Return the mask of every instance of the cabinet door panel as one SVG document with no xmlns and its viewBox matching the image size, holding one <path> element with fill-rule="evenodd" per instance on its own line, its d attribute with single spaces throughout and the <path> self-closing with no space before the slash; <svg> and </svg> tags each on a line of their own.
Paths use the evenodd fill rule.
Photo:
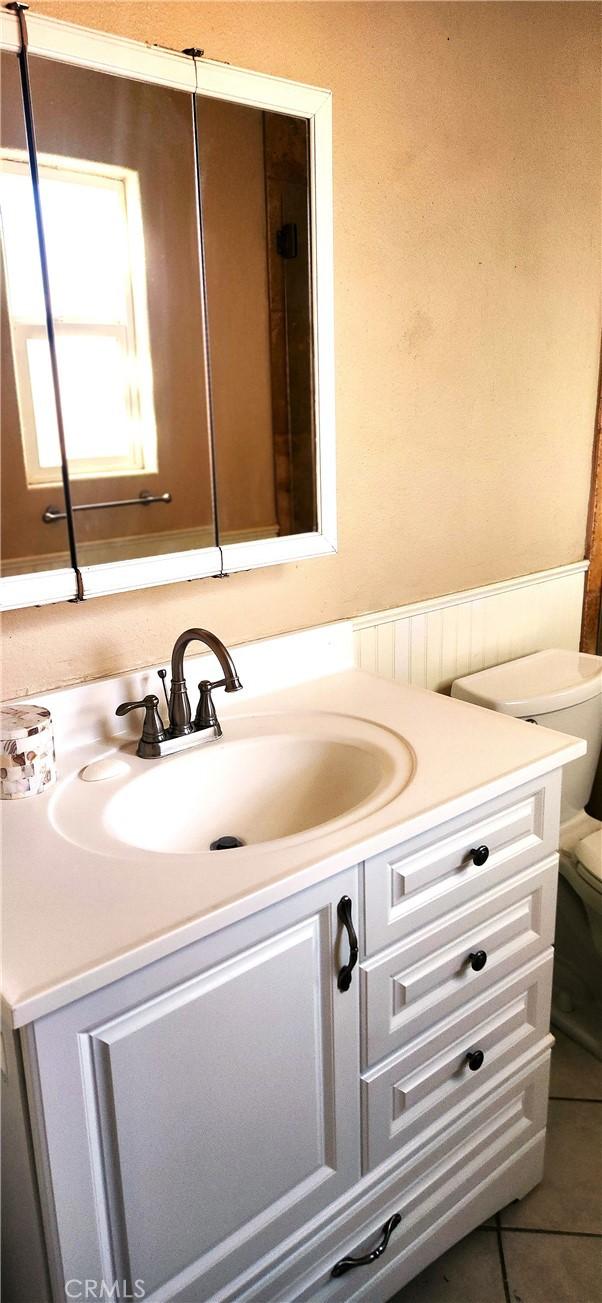
<svg viewBox="0 0 602 1303">
<path fill-rule="evenodd" d="M 324 1071 L 324 995 L 320 979 L 320 915 L 314 915 L 301 924 L 207 972 L 179 990 L 130 1013 L 93 1034 L 98 1083 L 107 1096 L 108 1131 L 102 1137 L 109 1156 L 113 1148 L 119 1153 L 119 1174 L 113 1166 L 112 1177 L 121 1183 L 131 1274 L 143 1277 L 147 1290 L 155 1287 L 282 1199 L 292 1203 L 329 1178 L 333 1161 L 334 1123 L 331 1092 Z"/>
<path fill-rule="evenodd" d="M 355 1182 L 360 1175 L 357 980 L 345 995 L 337 991 L 337 902 L 342 893 L 357 898 L 354 870 L 201 942 L 36 1024 L 36 1042 L 65 1278 L 143 1281 L 148 1298 L 207 1300 Z"/>
</svg>

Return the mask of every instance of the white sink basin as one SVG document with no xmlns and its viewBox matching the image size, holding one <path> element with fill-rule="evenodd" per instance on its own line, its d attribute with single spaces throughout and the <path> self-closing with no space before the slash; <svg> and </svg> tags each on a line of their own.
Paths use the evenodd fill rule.
<svg viewBox="0 0 602 1303">
<path fill-rule="evenodd" d="M 93 784 L 83 783 L 75 776 L 57 790 L 51 811 L 57 830 L 78 844 L 107 853 L 152 853 L 200 855 L 208 852 L 212 842 L 223 836 L 234 836 L 249 846 L 304 839 L 356 820 L 386 804 L 409 783 L 414 767 L 413 751 L 397 734 L 363 720 L 333 714 L 310 712 L 296 715 L 259 715 L 225 720 L 223 738 L 205 741 L 197 748 L 151 762 L 128 755 L 128 772 L 121 777 Z M 238 849 L 224 853 L 241 855 Z"/>
</svg>

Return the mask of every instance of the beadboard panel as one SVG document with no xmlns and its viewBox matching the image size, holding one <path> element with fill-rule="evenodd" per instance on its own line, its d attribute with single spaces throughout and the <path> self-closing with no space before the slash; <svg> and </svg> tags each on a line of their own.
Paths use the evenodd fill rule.
<svg viewBox="0 0 602 1303">
<path fill-rule="evenodd" d="M 549 647 L 579 649 L 584 584 L 587 562 L 579 563 L 437 598 L 427 601 L 359 617 L 353 621 L 356 663 L 361 668 L 404 683 L 446 692 L 457 677 Z"/>
</svg>

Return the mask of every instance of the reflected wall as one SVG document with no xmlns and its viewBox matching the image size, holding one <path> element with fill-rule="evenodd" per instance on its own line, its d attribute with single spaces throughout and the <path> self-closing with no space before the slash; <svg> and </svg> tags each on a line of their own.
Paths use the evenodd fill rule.
<svg viewBox="0 0 602 1303">
<path fill-rule="evenodd" d="M 93 507 L 74 513 L 79 565 L 213 545 L 214 540 L 193 144 L 191 97 L 183 92 L 30 57 L 30 70 L 68 458 L 74 508 Z M 61 522 L 42 519 L 57 503 L 57 466 L 26 476 L 15 455 L 7 459 L 7 494 L 18 501 L 33 554 L 45 556 L 55 550 Z M 18 164 L 22 131 L 18 84 L 3 88 L 3 167 Z M 43 437 L 41 414 L 53 416 L 48 370 L 24 377 L 23 386 L 37 387 L 39 416 L 28 438 L 33 445 Z M 14 414 L 3 444 L 14 453 Z M 137 505 L 99 508 L 95 504 L 130 500 Z M 38 250 L 23 247 L 22 256 L 35 263 Z M 10 534 L 4 543 L 14 555 L 20 547 Z"/>
</svg>

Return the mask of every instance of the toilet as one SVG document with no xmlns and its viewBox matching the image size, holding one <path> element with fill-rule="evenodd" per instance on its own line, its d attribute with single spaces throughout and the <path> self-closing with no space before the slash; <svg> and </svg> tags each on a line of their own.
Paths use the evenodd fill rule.
<svg viewBox="0 0 602 1303">
<path fill-rule="evenodd" d="M 596 810 L 597 818 L 586 811 L 598 765 L 602 765 L 602 657 L 564 650 L 546 650 L 457 679 L 450 690 L 453 697 L 585 739 L 589 747 L 586 755 L 566 765 L 563 774 L 560 845 L 560 872 L 556 930 L 552 1022 L 602 1060 L 602 810 Z"/>
</svg>

